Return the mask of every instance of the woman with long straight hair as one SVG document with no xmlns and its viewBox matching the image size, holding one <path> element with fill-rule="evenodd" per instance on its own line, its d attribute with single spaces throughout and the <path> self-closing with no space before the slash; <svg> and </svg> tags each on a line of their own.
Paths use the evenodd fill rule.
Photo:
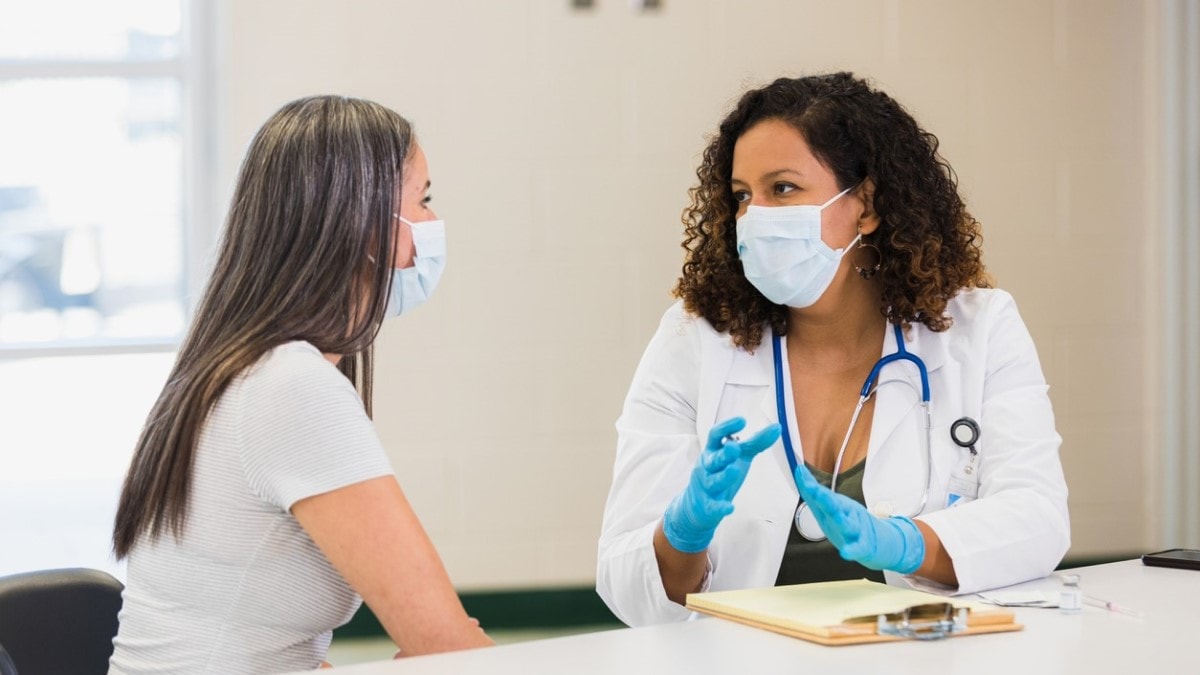
<svg viewBox="0 0 1200 675">
<path fill-rule="evenodd" d="M 428 164 L 407 120 L 371 101 L 322 95 L 290 102 L 268 119 L 253 140 L 242 165 L 213 273 L 165 386 L 145 423 L 124 485 L 114 527 L 114 553 L 128 560 L 128 579 L 110 673 L 262 673 L 316 668 L 325 656 L 333 628 L 348 622 L 364 599 L 406 656 L 492 645 L 463 608 L 435 550 L 397 482 L 371 421 L 372 345 L 383 320 L 419 304 L 434 290 L 445 260 L 445 228 L 430 208 Z"/>
</svg>

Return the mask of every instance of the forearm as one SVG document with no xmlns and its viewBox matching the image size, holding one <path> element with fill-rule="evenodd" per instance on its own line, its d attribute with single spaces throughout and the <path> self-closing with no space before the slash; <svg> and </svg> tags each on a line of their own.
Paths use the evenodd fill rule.
<svg viewBox="0 0 1200 675">
<path fill-rule="evenodd" d="M 414 592 L 397 585 L 387 589 L 376 589 L 368 603 L 393 641 L 401 648 L 404 656 L 414 656 L 490 646 L 495 644 L 480 627 L 478 621 L 468 616 L 449 580 L 441 569 L 412 570 L 412 574 L 424 580 L 424 587 Z"/>
<path fill-rule="evenodd" d="M 657 562 L 665 593 L 670 600 L 681 605 L 685 604 L 687 594 L 697 592 L 702 584 L 707 567 L 707 550 L 694 553 L 683 553 L 674 548 L 666 539 L 661 521 L 655 531 L 653 542 Z"/>
<path fill-rule="evenodd" d="M 363 596 L 390 636 L 407 656 L 446 652 L 493 645 L 493 641 L 480 629 L 478 622 L 468 616 L 435 549 L 413 514 L 409 511 L 401 515 L 408 520 L 407 531 L 399 540 L 403 545 L 404 553 L 392 548 L 388 560 L 404 570 L 406 577 L 420 582 L 400 583 L 388 573 L 393 565 L 370 571 L 370 575 L 354 574 Z M 362 541 L 377 550 L 387 550 L 395 544 L 385 529 L 373 529 L 371 535 L 363 533 Z"/>
<path fill-rule="evenodd" d="M 927 524 L 919 520 L 914 521 L 924 541 L 925 551 L 924 559 L 921 565 L 913 574 L 951 587 L 957 587 L 958 583 L 953 561 L 949 555 L 935 531 Z"/>
<path fill-rule="evenodd" d="M 292 508 L 293 514 L 333 566 L 362 597 L 407 656 L 490 646 L 493 642 L 467 615 L 435 549 L 393 477 L 386 476 L 352 485 L 299 501 Z"/>
</svg>

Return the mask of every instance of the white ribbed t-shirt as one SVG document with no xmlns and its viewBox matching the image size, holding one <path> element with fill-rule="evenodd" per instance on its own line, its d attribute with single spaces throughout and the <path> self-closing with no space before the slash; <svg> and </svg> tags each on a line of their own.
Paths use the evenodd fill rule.
<svg viewBox="0 0 1200 675">
<path fill-rule="evenodd" d="M 168 532 L 154 542 L 143 535 L 128 556 L 127 582 L 109 675 L 149 673 L 272 673 L 316 668 L 327 652 L 332 629 L 349 621 L 362 600 L 341 577 L 290 513 L 291 506 L 299 500 L 393 472 L 355 387 L 313 346 L 301 341 L 276 347 L 233 381 L 210 412 L 197 446 L 186 526 L 179 540 Z"/>
</svg>

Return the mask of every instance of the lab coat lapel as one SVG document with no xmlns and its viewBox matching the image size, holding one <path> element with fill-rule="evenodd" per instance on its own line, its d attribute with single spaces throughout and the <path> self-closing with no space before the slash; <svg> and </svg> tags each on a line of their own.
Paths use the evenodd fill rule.
<svg viewBox="0 0 1200 675">
<path fill-rule="evenodd" d="M 702 336 L 701 383 L 697 404 L 696 431 L 702 438 L 715 423 L 727 386 L 751 388 L 758 391 L 748 391 L 748 401 L 758 401 L 742 409 L 725 411 L 727 415 L 741 415 L 747 419 L 747 432 L 755 433 L 764 426 L 776 421 L 773 357 L 769 330 L 760 345 L 753 353 L 734 347 L 728 335 L 710 330 Z"/>
<path fill-rule="evenodd" d="M 701 333 L 701 360 L 700 387 L 698 395 L 696 417 L 697 433 L 702 440 L 716 421 L 716 413 L 734 361 L 735 351 L 727 336 L 713 331 L 706 322 L 702 322 L 702 326 L 708 329 Z"/>
<path fill-rule="evenodd" d="M 733 347 L 730 343 L 727 335 L 722 336 L 721 342 L 730 354 L 726 374 L 721 386 L 741 388 L 749 405 L 746 409 L 726 411 L 728 415 L 742 415 L 748 422 L 743 436 L 754 435 L 771 423 L 787 424 L 786 420 L 778 420 L 776 391 L 774 383 L 773 334 L 768 327 L 761 343 L 752 353 Z M 794 490 L 791 473 L 782 442 L 778 441 L 756 459 L 746 484 L 769 484 L 772 488 L 761 496 L 773 495 L 780 491 Z M 717 402 L 714 406 L 710 425 L 716 422 Z M 765 464 L 773 465 L 769 470 L 757 469 Z"/>
<path fill-rule="evenodd" d="M 786 419 L 779 419 L 774 364 L 774 333 L 769 329 L 764 332 L 763 340 L 755 353 L 758 363 L 757 372 L 761 374 L 762 382 L 765 386 L 759 402 L 759 411 L 765 419 L 784 425 L 788 423 Z"/>
<path fill-rule="evenodd" d="M 779 406 L 779 391 L 775 383 L 775 335 L 768 329 L 756 354 L 760 370 L 767 379 L 767 386 L 763 388 L 762 398 L 758 402 L 758 411 L 767 422 L 779 424 L 785 431 L 798 461 L 803 461 L 804 449 L 800 444 L 800 436 L 796 426 L 796 413 L 793 409 L 794 404 L 790 389 L 791 375 L 788 371 L 786 342 L 781 347 L 780 358 L 785 401 L 784 410 L 780 415 Z M 781 477 L 782 482 L 777 488 L 795 494 L 796 486 L 792 478 L 792 466 L 787 460 L 787 451 L 784 447 L 784 439 L 781 435 L 779 440 L 763 454 L 768 456 L 775 466 L 772 474 Z M 768 459 L 763 457 L 760 462 Z"/>
<path fill-rule="evenodd" d="M 792 415 L 790 405 L 785 406 L 785 418 L 779 415 L 774 363 L 774 332 L 768 328 L 764 333 L 762 342 L 752 355 L 741 352 L 746 361 L 740 374 L 743 384 L 760 384 L 761 392 L 758 396 L 759 423 L 749 423 L 754 433 L 772 423 L 777 423 L 788 428 L 794 450 L 799 457 L 803 455 L 794 426 L 790 426 Z M 761 454 L 755 461 L 757 471 L 752 469 L 752 476 L 761 482 L 756 483 L 768 489 L 762 493 L 764 499 L 770 499 L 772 514 L 781 504 L 788 505 L 797 493 L 783 442 L 781 437 L 776 443 Z M 782 520 L 790 523 L 790 514 Z M 786 353 L 780 357 L 786 361 Z"/>
<path fill-rule="evenodd" d="M 774 332 L 768 329 L 764 334 L 763 342 L 756 352 L 760 372 L 765 376 L 765 385 L 759 403 L 760 414 L 769 423 L 779 423 L 787 433 L 797 458 L 802 457 L 803 453 L 795 427 L 792 423 L 794 415 L 790 397 L 784 408 L 784 416 L 780 415 L 778 400 L 779 393 L 776 386 L 774 360 Z M 768 458 L 775 466 L 774 475 L 783 477 L 784 485 L 783 489 L 794 489 L 791 470 L 781 434 L 780 440 L 763 455 L 759 462 Z M 783 361 L 783 377 L 785 382 L 790 379 L 786 369 L 786 352 L 780 356 Z"/>
<path fill-rule="evenodd" d="M 753 387 L 759 390 L 750 395 L 757 398 L 757 406 L 741 413 L 747 420 L 746 434 L 757 433 L 763 426 L 775 422 L 777 417 L 775 400 L 772 339 L 769 329 L 764 336 L 762 343 L 752 353 L 739 349 L 733 349 L 732 363 L 725 384 L 743 387 Z"/>
</svg>

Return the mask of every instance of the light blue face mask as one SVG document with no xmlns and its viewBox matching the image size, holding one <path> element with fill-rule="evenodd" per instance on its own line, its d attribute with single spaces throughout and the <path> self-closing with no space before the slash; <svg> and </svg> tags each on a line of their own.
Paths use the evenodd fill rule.
<svg viewBox="0 0 1200 675">
<path fill-rule="evenodd" d="M 777 207 L 748 206 L 746 211 L 736 222 L 737 251 L 747 278 L 770 302 L 797 308 L 805 308 L 814 304 L 828 288 L 845 253 L 859 238 L 859 234 L 845 249 L 833 250 L 821 240 L 822 210 L 853 189 L 848 188 L 820 205 L 804 205 Z"/>
<path fill-rule="evenodd" d="M 393 269 L 392 287 L 385 312 L 385 318 L 397 317 L 421 305 L 432 295 L 444 271 L 446 259 L 446 237 L 444 220 L 412 222 L 397 215 L 399 219 L 410 227 L 415 249 L 414 264 L 410 267 Z"/>
</svg>

